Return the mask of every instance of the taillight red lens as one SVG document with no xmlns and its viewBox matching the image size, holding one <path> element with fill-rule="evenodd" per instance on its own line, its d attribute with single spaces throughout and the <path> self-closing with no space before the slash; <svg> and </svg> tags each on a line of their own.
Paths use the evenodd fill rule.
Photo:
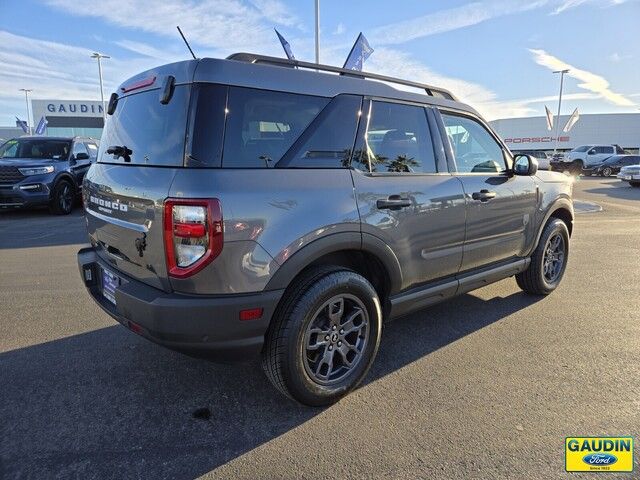
<svg viewBox="0 0 640 480">
<path fill-rule="evenodd" d="M 167 199 L 164 204 L 164 232 L 165 250 L 169 275 L 179 278 L 185 278 L 198 272 L 218 256 L 223 249 L 223 222 L 221 206 L 218 199 Z"/>
<path fill-rule="evenodd" d="M 206 229 L 204 224 L 192 223 L 174 223 L 174 235 L 178 237 L 191 238 L 198 238 L 202 237 L 206 235 Z"/>
</svg>

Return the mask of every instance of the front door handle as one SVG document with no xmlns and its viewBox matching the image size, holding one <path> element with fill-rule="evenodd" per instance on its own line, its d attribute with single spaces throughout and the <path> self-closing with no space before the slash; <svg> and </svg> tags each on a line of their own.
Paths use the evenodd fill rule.
<svg viewBox="0 0 640 480">
<path fill-rule="evenodd" d="M 482 202 L 486 202 L 496 197 L 496 192 L 491 191 L 484 189 L 483 189 L 479 192 L 473 192 L 471 197 L 475 200 L 479 200 Z"/>
<path fill-rule="evenodd" d="M 392 195 L 385 199 L 381 199 L 377 200 L 376 205 L 378 209 L 383 209 L 398 210 L 402 208 L 411 206 L 412 204 L 411 199 L 398 195 Z"/>
</svg>

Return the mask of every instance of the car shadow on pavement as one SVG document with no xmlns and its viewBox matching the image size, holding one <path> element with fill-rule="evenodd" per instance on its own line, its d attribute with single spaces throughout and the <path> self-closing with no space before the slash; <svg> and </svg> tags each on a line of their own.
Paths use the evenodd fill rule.
<svg viewBox="0 0 640 480">
<path fill-rule="evenodd" d="M 258 365 L 221 365 L 195 359 L 164 349 L 136 336 L 119 326 L 113 326 L 0 354 L 0 478 L 32 477 L 63 478 L 196 478 L 265 443 L 286 433 L 324 411 L 302 406 L 283 397 L 269 383 Z M 450 343 L 470 334 L 536 302 L 536 298 L 519 293 L 487 300 L 468 294 L 387 325 L 377 360 L 365 383 L 370 384 Z"/>
<path fill-rule="evenodd" d="M 84 219 L 84 210 L 80 207 L 76 207 L 69 215 L 63 216 L 50 214 L 46 208 L 37 208 L 25 210 L 16 210 L 0 209 L 0 249 L 26 248 L 88 243 L 87 231 Z"/>
<path fill-rule="evenodd" d="M 640 188 L 630 186 L 627 182 L 620 181 L 618 184 L 614 184 L 609 187 L 587 189 L 583 190 L 588 193 L 603 195 L 619 199 L 628 200 L 640 200 Z"/>
</svg>

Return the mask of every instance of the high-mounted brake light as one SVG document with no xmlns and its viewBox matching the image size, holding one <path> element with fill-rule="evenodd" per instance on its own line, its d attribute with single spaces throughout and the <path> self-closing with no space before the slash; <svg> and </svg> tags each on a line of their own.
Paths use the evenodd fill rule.
<svg viewBox="0 0 640 480">
<path fill-rule="evenodd" d="M 151 77 L 145 78 L 130 84 L 121 87 L 122 92 L 125 93 L 135 90 L 153 85 L 157 77 L 153 76 Z"/>
<path fill-rule="evenodd" d="M 178 278 L 185 278 L 198 272 L 219 255 L 223 247 L 223 222 L 221 206 L 218 199 L 167 199 L 164 204 L 164 234 L 165 250 L 169 275 Z"/>
</svg>

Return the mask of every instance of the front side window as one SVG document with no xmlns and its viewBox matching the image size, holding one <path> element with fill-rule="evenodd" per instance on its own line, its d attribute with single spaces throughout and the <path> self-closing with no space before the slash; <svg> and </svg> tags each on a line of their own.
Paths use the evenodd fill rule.
<svg viewBox="0 0 640 480">
<path fill-rule="evenodd" d="M 468 117 L 444 113 L 442 116 L 448 138 L 453 151 L 458 171 L 464 173 L 500 173 L 506 170 L 504 154 L 500 145 L 484 126 L 477 121 Z"/>
<path fill-rule="evenodd" d="M 289 149 L 330 100 L 328 98 L 238 87 L 230 87 L 229 92 L 222 165 L 228 168 L 242 168 L 273 167 Z"/>
<path fill-rule="evenodd" d="M 585 152 L 590 149 L 590 146 L 581 146 L 571 150 L 574 152 Z"/>
<path fill-rule="evenodd" d="M 89 154 L 90 158 L 95 159 L 97 156 L 98 148 L 96 144 L 90 142 L 86 142 L 85 145 Z"/>
<path fill-rule="evenodd" d="M 76 156 L 80 153 L 83 153 L 89 155 L 86 147 L 85 147 L 84 143 L 80 142 L 76 142 L 73 147 L 73 155 Z"/>
<path fill-rule="evenodd" d="M 371 172 L 420 173 L 437 173 L 436 160 L 425 110 L 421 107 L 387 102 L 372 101 L 367 130 L 365 134 L 365 147 L 361 153 L 364 159 L 361 163 L 369 163 Z"/>
</svg>

